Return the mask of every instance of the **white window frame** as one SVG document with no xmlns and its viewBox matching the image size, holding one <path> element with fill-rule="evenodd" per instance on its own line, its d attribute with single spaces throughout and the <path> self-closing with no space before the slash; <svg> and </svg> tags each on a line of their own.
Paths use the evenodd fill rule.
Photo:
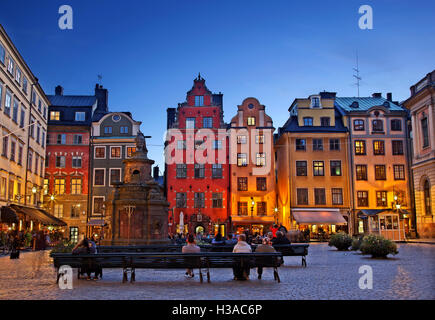
<svg viewBox="0 0 435 320">
<path fill-rule="evenodd" d="M 105 146 L 94 146 L 94 159 L 106 159 L 106 153 L 107 147 Z M 96 148 L 104 148 L 104 157 L 100 158 L 101 157 L 96 157 Z"/>
<path fill-rule="evenodd" d="M 125 146 L 125 158 L 128 159 L 132 157 L 130 156 L 128 156 L 128 148 L 136 148 L 136 145 L 129 145 Z"/>
<path fill-rule="evenodd" d="M 110 146 L 109 160 L 110 159 L 122 159 L 122 146 Z M 112 149 L 115 148 L 119 148 L 120 150 L 120 156 L 118 157 L 112 157 Z"/>
<path fill-rule="evenodd" d="M 315 96 L 310 97 L 310 108 L 315 108 L 313 109 L 322 108 L 321 99 L 321 97 L 317 95 Z M 313 103 L 314 99 L 318 99 L 318 103 L 319 102 L 317 106 L 316 107 Z"/>
<path fill-rule="evenodd" d="M 75 121 L 84 122 L 86 119 L 86 112 L 82 111 L 78 111 L 76 112 L 75 113 Z M 78 114 L 79 115 L 83 115 L 83 120 L 79 119 L 77 119 Z"/>
<path fill-rule="evenodd" d="M 92 211 L 91 215 L 94 216 L 103 216 L 103 213 L 99 214 L 101 213 L 95 213 L 94 210 L 95 198 L 103 198 L 103 203 L 105 200 L 105 196 L 93 196 L 92 199 Z"/>
<path fill-rule="evenodd" d="M 109 171 L 109 178 L 108 176 L 109 181 L 109 185 L 112 186 L 113 186 L 111 179 L 111 174 L 112 170 L 119 170 L 120 173 L 119 178 L 119 182 L 122 182 L 122 168 L 120 167 L 113 167 L 115 168 L 110 168 Z"/>
<path fill-rule="evenodd" d="M 93 186 L 96 187 L 105 187 L 106 185 L 106 168 L 94 168 L 93 175 Z M 104 170 L 103 183 L 102 185 L 96 185 L 95 182 L 96 175 L 95 174 L 96 170 Z"/>
</svg>

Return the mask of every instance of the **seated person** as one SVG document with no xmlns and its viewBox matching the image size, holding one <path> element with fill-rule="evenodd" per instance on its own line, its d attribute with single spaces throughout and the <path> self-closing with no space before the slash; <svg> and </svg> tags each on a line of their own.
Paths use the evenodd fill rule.
<svg viewBox="0 0 435 320">
<path fill-rule="evenodd" d="M 197 246 L 195 242 L 195 238 L 194 238 L 193 234 L 189 234 L 187 238 L 187 245 L 183 246 L 182 249 L 182 253 L 199 253 L 200 251 L 200 247 Z M 186 271 L 185 276 L 189 278 L 193 278 L 194 276 L 193 269 L 189 269 L 189 267 Z"/>
<path fill-rule="evenodd" d="M 255 251 L 256 253 L 267 252 L 276 252 L 276 250 L 272 247 L 272 243 L 270 239 L 267 237 L 265 237 L 262 242 L 262 244 L 258 245 Z M 258 279 L 261 279 L 263 271 L 263 267 L 258 267 L 257 271 L 258 275 Z"/>
<path fill-rule="evenodd" d="M 272 243 L 273 245 L 284 244 L 290 244 L 290 242 L 287 237 L 285 237 L 283 232 L 279 231 L 277 231 L 276 234 L 276 238 L 274 238 L 272 239 Z"/>
<path fill-rule="evenodd" d="M 237 238 L 233 237 L 233 236 L 230 232 L 227 236 L 227 240 L 226 238 L 225 243 L 227 245 L 233 245 L 237 244 Z"/>
<path fill-rule="evenodd" d="M 241 233 L 238 237 L 238 241 L 236 245 L 235 245 L 233 249 L 233 253 L 251 253 L 252 251 L 251 247 L 246 241 L 246 235 Z M 249 278 L 250 270 L 249 266 L 247 267 L 233 267 L 234 280 L 248 280 Z"/>
<path fill-rule="evenodd" d="M 87 238 L 85 238 L 77 244 L 72 250 L 72 254 L 95 254 L 96 252 L 96 247 L 90 244 Z M 78 272 L 81 273 L 86 273 L 87 275 L 87 280 L 91 280 L 91 273 L 94 272 L 97 274 L 94 276 L 94 280 L 98 280 L 98 275 L 100 272 L 100 270 L 93 270 L 90 268 L 85 268 L 81 269 L 81 267 Z"/>
<path fill-rule="evenodd" d="M 212 245 L 224 245 L 225 243 L 223 239 L 221 234 L 219 233 L 217 233 L 215 237 L 212 241 Z"/>
</svg>

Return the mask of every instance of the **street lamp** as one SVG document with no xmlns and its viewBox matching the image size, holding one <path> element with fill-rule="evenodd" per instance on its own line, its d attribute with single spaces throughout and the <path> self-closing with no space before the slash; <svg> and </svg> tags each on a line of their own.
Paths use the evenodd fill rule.
<svg viewBox="0 0 435 320">
<path fill-rule="evenodd" d="M 274 209 L 275 223 L 278 223 L 278 209 L 276 206 Z"/>
<path fill-rule="evenodd" d="M 253 217 L 253 212 L 255 204 L 255 202 L 252 196 L 251 198 L 251 217 Z"/>
<path fill-rule="evenodd" d="M 128 205 L 126 206 L 125 207 L 126 211 L 128 215 L 128 246 L 130 243 L 130 224 L 131 216 L 134 212 L 134 209 L 137 207 L 133 205 Z"/>
</svg>

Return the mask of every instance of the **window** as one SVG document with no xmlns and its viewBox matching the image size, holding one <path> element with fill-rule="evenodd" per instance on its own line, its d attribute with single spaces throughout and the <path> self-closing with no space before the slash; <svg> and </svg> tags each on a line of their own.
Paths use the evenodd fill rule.
<svg viewBox="0 0 435 320">
<path fill-rule="evenodd" d="M 387 192 L 385 191 L 376 191 L 376 203 L 377 207 L 386 207 L 387 205 Z"/>
<path fill-rule="evenodd" d="M 31 119 L 31 124 L 29 129 L 29 133 L 30 137 L 34 138 L 34 126 L 35 120 L 32 116 Z"/>
<path fill-rule="evenodd" d="M 425 213 L 427 215 L 431 215 L 433 214 L 431 208 L 431 190 L 429 182 L 430 181 L 426 179 L 423 186 L 424 201 Z"/>
<path fill-rule="evenodd" d="M 82 144 L 83 142 L 83 136 L 80 134 L 75 134 L 73 137 L 73 144 L 78 145 Z"/>
<path fill-rule="evenodd" d="M 384 131 L 383 122 L 382 120 L 376 119 L 377 120 L 372 120 L 372 128 L 373 132 L 382 132 Z"/>
<path fill-rule="evenodd" d="M 306 149 L 306 139 L 296 139 L 296 150 L 299 151 L 305 151 Z"/>
<path fill-rule="evenodd" d="M 205 206 L 205 194 L 202 192 L 196 192 L 194 195 L 194 207 L 197 208 L 204 208 Z"/>
<path fill-rule="evenodd" d="M 50 111 L 50 120 L 57 121 L 61 120 L 60 119 L 60 112 L 58 111 Z"/>
<path fill-rule="evenodd" d="M 176 195 L 176 207 L 179 208 L 186 208 L 187 204 L 187 194 L 184 192 L 177 192 Z"/>
<path fill-rule="evenodd" d="M 402 129 L 402 121 L 399 119 L 392 119 L 391 122 L 391 130 L 394 131 L 401 131 Z"/>
<path fill-rule="evenodd" d="M 85 121 L 85 112 L 75 112 L 75 121 Z"/>
<path fill-rule="evenodd" d="M 322 117 L 320 118 L 321 122 L 321 126 L 328 127 L 330 126 L 330 117 Z"/>
<path fill-rule="evenodd" d="M 265 177 L 257 177 L 256 179 L 256 183 L 257 191 L 266 191 L 267 189 L 267 181 Z"/>
<path fill-rule="evenodd" d="M 313 161 L 313 175 L 316 176 L 324 176 L 324 161 Z"/>
<path fill-rule="evenodd" d="M 256 144 L 264 144 L 265 138 L 265 136 L 263 135 L 256 135 Z"/>
<path fill-rule="evenodd" d="M 105 184 L 105 169 L 94 169 L 94 185 L 97 186 L 104 186 Z"/>
<path fill-rule="evenodd" d="M 17 163 L 18 165 L 22 165 L 23 151 L 23 145 L 20 144 L 18 148 L 18 154 Z M 47 158 L 48 160 L 48 157 Z"/>
<path fill-rule="evenodd" d="M 393 140 L 392 143 L 392 154 L 395 155 L 402 155 L 404 154 L 403 145 L 403 141 L 401 140 Z"/>
<path fill-rule="evenodd" d="M 331 139 L 329 140 L 330 144 L 330 151 L 340 151 L 340 140 L 338 139 Z"/>
<path fill-rule="evenodd" d="M 186 118 L 186 129 L 195 129 L 195 118 Z"/>
<path fill-rule="evenodd" d="M 24 93 L 27 94 L 28 82 L 27 78 L 24 76 L 23 79 L 23 86 L 22 88 Z"/>
<path fill-rule="evenodd" d="M 330 170 L 331 176 L 340 176 L 342 175 L 341 168 L 341 161 L 330 161 Z"/>
<path fill-rule="evenodd" d="M 80 156 L 73 156 L 72 159 L 72 168 L 81 168 L 82 166 L 82 157 Z"/>
<path fill-rule="evenodd" d="M 95 147 L 95 158 L 98 159 L 104 159 L 105 157 L 105 153 L 106 147 Z"/>
<path fill-rule="evenodd" d="M 12 100 L 12 94 L 7 88 L 6 92 L 4 108 L 4 113 L 8 116 L 10 116 L 10 112 Z"/>
<path fill-rule="evenodd" d="M 222 149 L 222 141 L 220 140 L 213 140 L 213 149 L 217 150 L 218 149 Z"/>
<path fill-rule="evenodd" d="M 2 156 L 7 158 L 8 156 L 8 136 L 4 136 L 3 138 L 2 155 Z M 8 133 L 3 132 L 3 136 L 4 135 Z"/>
<path fill-rule="evenodd" d="M 385 148 L 384 141 L 380 140 L 377 140 L 373 141 L 373 151 L 374 155 L 385 155 Z"/>
<path fill-rule="evenodd" d="M 320 98 L 318 97 L 312 97 L 311 100 L 311 107 L 314 108 L 319 108 L 320 106 Z"/>
<path fill-rule="evenodd" d="M 223 208 L 223 194 L 220 192 L 215 192 L 217 193 L 212 193 L 212 208 Z"/>
<path fill-rule="evenodd" d="M 39 123 L 38 122 L 37 129 L 36 137 L 36 141 L 39 145 L 40 141 L 40 137 L 41 127 Z"/>
<path fill-rule="evenodd" d="M 56 177 L 55 182 L 55 194 L 61 195 L 65 193 L 65 179 L 60 179 L 62 178 L 57 179 Z"/>
<path fill-rule="evenodd" d="M 378 180 L 386 180 L 386 169 L 385 165 L 375 165 L 375 179 Z"/>
<path fill-rule="evenodd" d="M 405 166 L 403 165 L 393 165 L 394 177 L 395 180 L 405 180 Z"/>
<path fill-rule="evenodd" d="M 296 175 L 299 176 L 307 176 L 307 161 L 296 161 Z"/>
<path fill-rule="evenodd" d="M 185 164 L 177 164 L 176 167 L 176 178 L 186 178 L 187 176 L 187 165 Z"/>
<path fill-rule="evenodd" d="M 243 153 L 238 153 L 237 156 L 237 166 L 241 167 L 243 166 L 247 166 L 247 154 Z"/>
<path fill-rule="evenodd" d="M 364 140 L 358 140 L 354 142 L 355 148 L 355 155 L 365 155 L 366 153 L 366 145 Z"/>
<path fill-rule="evenodd" d="M 72 178 L 71 181 L 71 194 L 81 194 L 82 192 L 82 179 L 80 178 Z"/>
<path fill-rule="evenodd" d="M 323 139 L 314 139 L 312 140 L 313 142 L 313 151 L 323 151 Z"/>
<path fill-rule="evenodd" d="M 33 89 L 31 95 L 31 100 L 33 104 L 36 104 L 36 93 Z"/>
<path fill-rule="evenodd" d="M 354 122 L 354 131 L 364 131 L 365 129 L 365 127 L 364 120 L 360 119 L 355 119 Z"/>
<path fill-rule="evenodd" d="M 195 106 L 203 106 L 204 104 L 204 96 L 198 96 L 200 95 L 196 96 L 195 97 Z"/>
<path fill-rule="evenodd" d="M 311 117 L 305 117 L 303 118 L 304 124 L 304 126 L 313 126 L 313 118 Z"/>
<path fill-rule="evenodd" d="M 79 208 L 77 205 L 72 205 L 71 208 L 71 218 L 79 218 L 80 213 Z"/>
<path fill-rule="evenodd" d="M 47 195 L 49 191 L 49 179 L 44 179 L 43 190 L 44 190 L 43 193 L 45 195 Z"/>
<path fill-rule="evenodd" d="M 367 165 L 356 165 L 356 180 L 367 180 Z"/>
<path fill-rule="evenodd" d="M 9 180 L 8 193 L 8 197 L 10 200 L 14 200 L 14 180 Z"/>
<path fill-rule="evenodd" d="M 265 160 L 265 153 L 257 153 L 256 156 L 256 166 L 260 166 L 261 167 L 266 165 Z"/>
<path fill-rule="evenodd" d="M 308 205 L 308 189 L 306 188 L 297 188 L 297 204 L 300 205 Z"/>
<path fill-rule="evenodd" d="M 56 156 L 56 168 L 65 168 L 65 156 Z"/>
<path fill-rule="evenodd" d="M 267 202 L 257 202 L 257 216 L 266 216 L 267 212 Z"/>
<path fill-rule="evenodd" d="M 9 61 L 7 70 L 8 70 L 11 75 L 13 75 L 14 69 L 14 64 L 15 66 L 14 62 L 10 56 L 9 57 Z"/>
<path fill-rule="evenodd" d="M 204 141 L 205 140 L 195 140 L 194 142 L 195 150 L 200 149 L 204 149 L 205 146 Z"/>
<path fill-rule="evenodd" d="M 63 218 L 63 204 L 55 204 L 54 207 L 54 216 L 58 218 Z"/>
<path fill-rule="evenodd" d="M 186 141 L 184 140 L 178 140 L 177 143 L 177 149 L 180 150 L 185 150 L 186 148 Z"/>
<path fill-rule="evenodd" d="M 212 167 L 212 178 L 222 178 L 222 165 L 220 164 L 213 164 Z"/>
<path fill-rule="evenodd" d="M 15 77 L 16 83 L 17 81 L 20 86 L 21 82 L 21 71 L 17 66 L 16 71 Z"/>
<path fill-rule="evenodd" d="M 10 155 L 10 159 L 11 161 L 15 161 L 16 149 L 16 141 L 12 140 L 11 141 L 11 146 Z"/>
<path fill-rule="evenodd" d="M 238 135 L 237 138 L 237 144 L 246 144 L 247 142 L 247 137 L 244 135 Z"/>
<path fill-rule="evenodd" d="M 114 159 L 120 159 L 121 157 L 121 147 L 119 146 L 115 146 L 117 147 L 112 147 L 110 148 L 111 152 L 111 158 Z"/>
<path fill-rule="evenodd" d="M 16 123 L 18 123 L 18 114 L 19 104 L 18 100 L 14 99 L 13 105 L 12 116 L 12 120 Z"/>
<path fill-rule="evenodd" d="M 238 186 L 238 191 L 247 191 L 248 189 L 248 178 L 246 177 L 239 177 L 237 178 Z"/>
<path fill-rule="evenodd" d="M 238 215 L 241 216 L 247 216 L 248 214 L 248 203 L 246 202 L 238 202 Z"/>
<path fill-rule="evenodd" d="M 3 90 L 3 84 L 0 80 L 0 110 L 2 106 L 2 102 L 3 100 L 2 101 L 3 94 L 2 96 Z M 1 49 L 1 44 L 0 47 Z"/>
<path fill-rule="evenodd" d="M 110 169 L 110 184 L 112 185 L 121 181 L 121 169 Z"/>
<path fill-rule="evenodd" d="M 342 205 L 343 203 L 343 196 L 342 189 L 340 188 L 332 188 L 332 204 L 335 205 Z"/>
<path fill-rule="evenodd" d="M 422 135 L 423 143 L 423 148 L 425 148 L 429 146 L 429 138 L 428 125 L 428 121 L 427 117 L 426 117 L 421 120 Z"/>
<path fill-rule="evenodd" d="M 58 134 L 57 137 L 57 144 L 66 144 L 66 134 Z"/>
<path fill-rule="evenodd" d="M 112 127 L 111 126 L 107 126 L 105 127 L 104 128 L 104 133 L 107 134 L 112 134 Z"/>
<path fill-rule="evenodd" d="M 23 104 L 21 108 L 20 118 L 20 122 L 19 126 L 20 128 L 24 128 L 25 118 L 25 110 L 23 106 Z"/>
<path fill-rule="evenodd" d="M 5 64 L 5 51 L 4 47 L 0 44 L 0 62 L 4 64 Z"/>
<path fill-rule="evenodd" d="M 128 134 L 129 132 L 129 127 L 127 126 L 120 126 L 120 133 L 123 134 Z"/>
<path fill-rule="evenodd" d="M 315 204 L 318 205 L 325 205 L 326 203 L 326 198 L 325 189 L 323 188 L 316 188 L 314 189 L 315 199 Z"/>
<path fill-rule="evenodd" d="M 136 151 L 136 147 L 126 147 L 127 152 L 127 156 L 128 158 L 132 157 L 132 154 Z"/>
<path fill-rule="evenodd" d="M 203 164 L 195 164 L 194 167 L 194 177 L 197 178 L 204 178 L 205 174 L 205 165 Z"/>
<path fill-rule="evenodd" d="M 203 120 L 203 128 L 212 128 L 213 126 L 213 118 L 211 117 L 204 117 Z"/>
<path fill-rule="evenodd" d="M 250 126 L 255 126 L 256 122 L 256 118 L 251 116 L 247 118 L 247 125 Z"/>
<path fill-rule="evenodd" d="M 357 191 L 357 205 L 360 207 L 368 207 L 368 191 Z"/>
<path fill-rule="evenodd" d="M 97 215 L 102 215 L 103 213 L 104 199 L 106 198 L 102 197 L 94 197 L 93 202 L 93 213 Z"/>
</svg>

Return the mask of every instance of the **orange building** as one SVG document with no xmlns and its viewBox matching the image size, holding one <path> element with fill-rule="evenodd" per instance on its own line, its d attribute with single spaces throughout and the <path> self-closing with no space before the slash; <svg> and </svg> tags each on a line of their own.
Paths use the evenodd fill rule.
<svg viewBox="0 0 435 320">
<path fill-rule="evenodd" d="M 273 147 L 273 133 L 275 129 L 271 118 L 265 112 L 265 106 L 260 104 L 256 98 L 246 98 L 238 108 L 237 115 L 232 118 L 230 128 L 230 179 L 231 201 L 231 218 L 233 230 L 239 233 L 247 229 L 254 233 L 262 234 L 268 231 L 275 221 L 277 222 L 275 183 L 275 163 Z"/>
<path fill-rule="evenodd" d="M 281 218 L 289 229 L 309 230 L 312 238 L 316 238 L 322 230 L 327 233 L 333 233 L 339 230 L 347 231 L 347 225 L 351 226 L 350 207 L 349 178 L 348 171 L 349 155 L 347 147 L 348 131 L 342 120 L 342 116 L 334 106 L 335 93 L 323 92 L 304 99 L 295 99 L 289 109 L 290 115 L 289 119 L 279 131 L 275 144 L 277 163 L 277 183 L 278 205 Z"/>
</svg>

